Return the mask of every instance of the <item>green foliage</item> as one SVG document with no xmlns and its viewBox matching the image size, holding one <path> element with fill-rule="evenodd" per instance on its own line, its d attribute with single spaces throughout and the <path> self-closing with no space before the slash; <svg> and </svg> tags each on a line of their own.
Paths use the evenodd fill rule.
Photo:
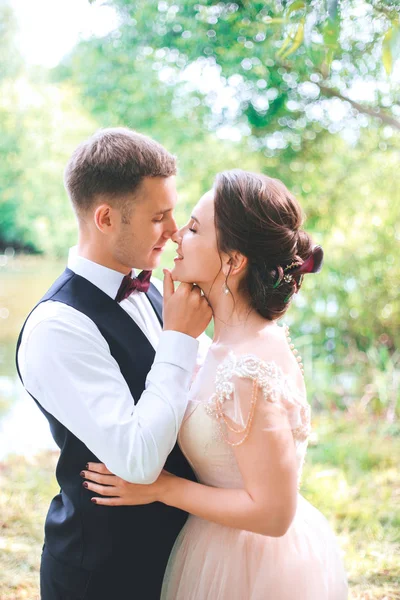
<svg viewBox="0 0 400 600">
<path fill-rule="evenodd" d="M 56 85 L 48 83 L 46 72 L 27 73 L 14 42 L 14 27 L 12 13 L 6 3 L 2 3 L 0 9 L 0 31 L 6 32 L 0 39 L 0 119 L 2 134 L 0 140 L 0 247 L 13 246 L 18 249 L 59 254 L 73 241 L 75 234 L 75 223 L 63 187 L 63 170 L 69 155 L 80 139 L 90 134 L 97 127 L 91 117 L 81 111 L 76 91 L 70 84 Z"/>
<path fill-rule="evenodd" d="M 176 219 L 183 224 L 195 202 L 212 184 L 216 172 L 238 166 L 280 178 L 298 197 L 306 213 L 306 228 L 325 249 L 325 267 L 317 277 L 308 277 L 286 318 L 303 353 L 310 396 L 316 406 L 368 409 L 392 421 L 400 413 L 397 348 L 400 344 L 399 283 L 400 275 L 398 263 L 400 208 L 399 140 L 394 136 L 399 108 L 395 101 L 398 85 L 386 75 L 381 61 L 383 48 L 390 44 L 392 68 L 396 57 L 398 11 L 394 3 L 359 0 L 296 2 L 158 2 L 112 0 L 121 17 L 121 26 L 106 36 L 81 42 L 51 74 L 19 72 L 0 81 L 0 118 L 3 124 L 0 145 L 0 246 L 29 247 L 43 253 L 63 255 L 75 238 L 75 223 L 62 184 L 62 170 L 73 147 L 97 128 L 120 125 L 135 128 L 156 138 L 179 157 L 179 200 Z M 355 110 L 341 99 L 363 78 L 375 89 L 375 99 Z M 12 47 L 12 36 L 0 41 L 5 57 Z M 382 112 L 388 125 L 369 117 Z M 10 13 L 0 13 L 4 23 Z"/>
<path fill-rule="evenodd" d="M 199 73 L 212 66 L 220 72 L 221 83 L 230 94 L 235 108 L 215 112 L 213 92 L 205 94 L 204 102 L 214 125 L 245 123 L 265 146 L 266 136 L 281 131 L 283 147 L 291 146 L 298 149 L 309 131 L 316 135 L 322 126 L 330 131 L 343 130 L 350 122 L 354 128 L 363 123 L 356 115 L 379 116 L 381 121 L 400 129 L 399 114 L 399 86 L 390 76 L 400 45 L 399 23 L 400 15 L 397 3 L 372 0 L 326 0 L 285 2 L 272 0 L 265 2 L 219 2 L 204 0 L 195 3 L 184 0 L 164 0 L 158 3 L 124 0 L 111 0 L 121 16 L 121 26 L 115 34 L 114 44 L 128 49 L 131 55 L 139 56 L 144 53 L 150 69 L 167 69 L 176 80 L 185 75 L 190 67 Z M 367 78 L 376 80 L 376 86 L 369 89 L 375 98 L 372 102 L 358 103 L 352 100 L 352 87 Z M 340 124 L 330 118 L 336 101 L 340 101 L 344 113 Z"/>
<path fill-rule="evenodd" d="M 77 108 L 76 97 L 70 85 L 58 86 L 34 82 L 22 74 L 17 80 L 0 83 L 0 117 L 3 123 L 3 133 L 0 143 L 0 208 L 1 212 L 0 231 L 0 240 L 4 246 L 29 247 L 41 252 L 62 253 L 75 237 L 75 222 L 63 186 L 63 172 L 66 161 L 80 138 L 87 137 L 95 128 L 94 122 Z"/>
</svg>

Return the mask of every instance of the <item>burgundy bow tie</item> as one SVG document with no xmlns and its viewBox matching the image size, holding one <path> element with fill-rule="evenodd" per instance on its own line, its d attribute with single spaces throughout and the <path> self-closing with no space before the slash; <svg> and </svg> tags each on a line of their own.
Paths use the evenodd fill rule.
<svg viewBox="0 0 400 600">
<path fill-rule="evenodd" d="M 147 292 L 150 286 L 150 279 L 153 271 L 149 271 L 143 270 L 137 277 L 133 278 L 129 275 L 124 276 L 119 289 L 116 296 L 115 300 L 119 303 L 131 295 L 132 292 L 136 290 L 142 292 Z"/>
</svg>

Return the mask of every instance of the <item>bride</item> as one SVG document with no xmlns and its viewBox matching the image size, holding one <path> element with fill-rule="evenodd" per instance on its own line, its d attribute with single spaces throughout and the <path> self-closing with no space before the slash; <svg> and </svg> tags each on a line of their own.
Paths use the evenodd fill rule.
<svg viewBox="0 0 400 600">
<path fill-rule="evenodd" d="M 290 339 L 288 329 L 277 325 L 277 320 L 283 317 L 306 274 L 318 272 L 322 263 L 322 248 L 313 246 L 310 237 L 301 229 L 302 213 L 297 201 L 280 181 L 263 175 L 235 170 L 218 174 L 213 188 L 200 199 L 187 225 L 176 234 L 177 255 L 172 273 L 173 279 L 185 282 L 196 282 L 208 299 L 214 313 L 214 338 L 208 354 L 191 387 L 189 404 L 178 438 L 181 448 L 195 471 L 199 483 L 181 479 L 164 471 L 152 485 L 130 484 L 111 474 L 104 465 L 92 464 L 86 473 L 88 488 L 100 494 L 92 501 L 105 505 L 136 505 L 158 501 L 187 511 L 190 515 L 174 546 L 165 575 L 162 593 L 162 600 L 343 600 L 347 598 L 346 578 L 335 538 L 322 514 L 300 495 L 298 489 L 310 431 L 310 408 L 306 398 L 302 363 Z"/>
</svg>

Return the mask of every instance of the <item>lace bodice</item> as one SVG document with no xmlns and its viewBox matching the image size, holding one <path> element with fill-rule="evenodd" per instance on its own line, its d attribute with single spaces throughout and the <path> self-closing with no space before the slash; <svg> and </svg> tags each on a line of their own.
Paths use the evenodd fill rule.
<svg viewBox="0 0 400 600">
<path fill-rule="evenodd" d="M 191 389 L 189 406 L 179 436 L 179 443 L 201 482 L 218 487 L 238 487 L 242 485 L 242 478 L 235 457 L 235 446 L 245 443 L 252 427 L 261 427 L 266 432 L 281 428 L 290 428 L 295 443 L 299 481 L 306 451 L 308 438 L 310 431 L 310 408 L 303 394 L 296 390 L 295 385 L 274 361 L 264 361 L 254 354 L 248 354 L 237 356 L 231 351 L 222 361 L 211 349 L 205 363 L 198 373 Z"/>
</svg>

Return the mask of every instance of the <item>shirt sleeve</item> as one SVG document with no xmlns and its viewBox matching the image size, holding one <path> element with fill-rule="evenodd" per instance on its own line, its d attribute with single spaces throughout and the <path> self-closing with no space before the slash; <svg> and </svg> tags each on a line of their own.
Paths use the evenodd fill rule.
<svg viewBox="0 0 400 600">
<path fill-rule="evenodd" d="M 155 481 L 175 443 L 187 404 L 189 387 L 198 349 L 198 341 L 182 333 L 171 331 L 162 332 L 153 365 L 147 377 L 145 390 L 136 404 L 106 341 L 94 323 L 86 316 L 72 308 L 62 305 L 58 315 L 51 314 L 36 323 L 24 334 L 18 357 L 22 377 L 26 388 L 39 402 L 42 406 L 83 442 L 114 473 L 127 481 L 145 484 Z"/>
</svg>

